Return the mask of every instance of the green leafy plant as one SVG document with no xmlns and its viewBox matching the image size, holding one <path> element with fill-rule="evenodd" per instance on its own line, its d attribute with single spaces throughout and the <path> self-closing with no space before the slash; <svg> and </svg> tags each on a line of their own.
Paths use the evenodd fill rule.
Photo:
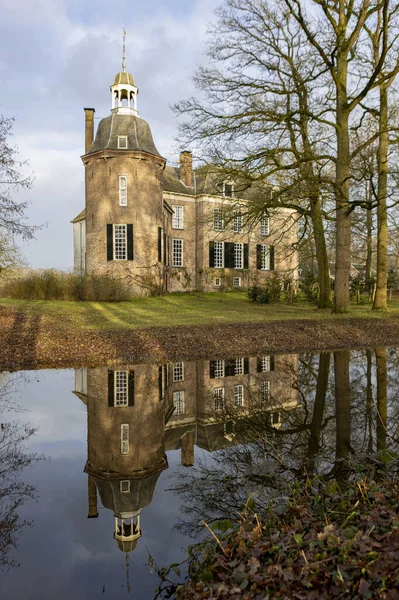
<svg viewBox="0 0 399 600">
<path fill-rule="evenodd" d="M 274 274 L 270 277 L 269 277 L 263 285 L 254 285 L 248 288 L 248 297 L 251 301 L 263 304 L 267 304 L 279 301 L 282 291 L 282 283 L 281 278 L 276 274 Z"/>
</svg>

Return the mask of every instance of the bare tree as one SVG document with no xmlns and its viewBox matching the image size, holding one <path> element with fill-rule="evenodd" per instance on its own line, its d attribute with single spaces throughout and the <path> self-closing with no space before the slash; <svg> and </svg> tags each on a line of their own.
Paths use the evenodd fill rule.
<svg viewBox="0 0 399 600">
<path fill-rule="evenodd" d="M 28 201 L 18 201 L 16 197 L 17 193 L 31 188 L 33 181 L 32 175 L 23 175 L 22 171 L 27 165 L 26 161 L 18 161 L 17 156 L 17 149 L 9 144 L 9 139 L 12 135 L 13 119 L 0 115 L 0 263 L 3 262 L 3 267 L 15 258 L 15 247 L 14 240 L 15 236 L 20 236 L 24 239 L 32 239 L 38 227 L 30 225 L 26 222 L 26 212 L 28 205 Z"/>
<path fill-rule="evenodd" d="M 307 13 L 301 0 L 284 0 L 287 8 L 299 24 L 307 39 L 322 60 L 329 73 L 334 87 L 335 105 L 334 111 L 336 146 L 335 193 L 336 211 L 336 265 L 335 312 L 344 312 L 349 309 L 350 245 L 351 205 L 349 196 L 351 173 L 350 125 L 350 119 L 359 111 L 362 102 L 373 89 L 389 81 L 397 70 L 399 62 L 385 71 L 387 54 L 393 47 L 388 35 L 391 16 L 397 9 L 397 3 L 384 0 L 380 2 L 369 0 L 313 0 L 307 4 L 312 12 L 311 19 Z M 379 40 L 379 48 L 378 61 L 367 70 L 363 70 L 356 78 L 350 70 L 359 47 L 364 41 L 367 26 L 377 33 Z M 375 15 L 379 15 L 376 26 Z"/>
<path fill-rule="evenodd" d="M 203 160 L 239 183 L 236 187 L 237 194 L 252 186 L 247 217 L 249 221 L 259 220 L 266 210 L 281 207 L 292 208 L 308 222 L 303 231 L 312 230 L 316 251 L 320 291 L 319 307 L 331 306 L 330 277 L 323 221 L 324 210 L 322 190 L 329 178 L 334 158 L 330 151 L 333 130 L 325 117 L 326 108 L 318 99 L 326 84 L 324 64 L 310 46 L 296 21 L 287 14 L 286 7 L 278 1 L 272 5 L 260 0 L 229 0 L 218 11 L 219 21 L 210 34 L 208 53 L 214 64 L 209 68 L 200 68 L 194 78 L 197 89 L 206 95 L 203 101 L 193 98 L 175 105 L 175 112 L 188 118 L 180 127 L 180 140 L 186 145 L 199 146 Z"/>
</svg>

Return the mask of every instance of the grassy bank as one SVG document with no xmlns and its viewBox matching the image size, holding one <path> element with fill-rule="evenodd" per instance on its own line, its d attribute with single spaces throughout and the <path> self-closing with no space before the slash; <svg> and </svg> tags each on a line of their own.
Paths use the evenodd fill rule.
<svg viewBox="0 0 399 600">
<path fill-rule="evenodd" d="M 230 293 L 186 294 L 172 294 L 162 297 L 133 299 L 126 302 L 114 303 L 51 301 L 29 301 L 4 299 L 0 300 L 0 311 L 18 311 L 31 318 L 45 317 L 68 323 L 75 328 L 95 331 L 107 329 L 190 326 L 195 325 L 281 321 L 300 319 L 332 320 L 346 318 L 373 318 L 377 319 L 399 317 L 399 299 L 390 302 L 388 313 L 371 311 L 371 305 L 353 305 L 350 313 L 344 316 L 331 314 L 331 310 L 319 310 L 304 300 L 299 300 L 292 305 L 284 303 L 262 305 L 250 302 L 244 292 L 228 292 Z"/>
<path fill-rule="evenodd" d="M 153 361 L 186 360 L 256 356 L 260 354 L 391 346 L 399 346 L 399 303 L 395 300 L 387 313 L 373 312 L 369 306 L 354 306 L 350 315 L 332 315 L 329 310 L 321 311 L 300 300 L 292 306 L 286 304 L 260 305 L 249 302 L 244 293 L 211 294 L 176 294 L 158 298 L 137 299 L 122 303 L 0 300 L 0 369 L 77 367 Z"/>
</svg>

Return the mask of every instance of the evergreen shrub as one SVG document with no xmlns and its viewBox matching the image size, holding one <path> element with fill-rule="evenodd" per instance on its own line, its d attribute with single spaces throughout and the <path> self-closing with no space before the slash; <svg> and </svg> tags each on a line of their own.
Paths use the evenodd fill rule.
<svg viewBox="0 0 399 600">
<path fill-rule="evenodd" d="M 254 285 L 248 288 L 248 297 L 251 301 L 263 304 L 267 304 L 279 301 L 282 291 L 282 284 L 281 280 L 277 274 L 273 274 L 263 285 Z"/>
</svg>

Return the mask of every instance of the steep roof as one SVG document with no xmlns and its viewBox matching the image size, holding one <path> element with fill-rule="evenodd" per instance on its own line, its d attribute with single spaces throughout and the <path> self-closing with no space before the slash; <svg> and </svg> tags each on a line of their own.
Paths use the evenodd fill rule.
<svg viewBox="0 0 399 600">
<path fill-rule="evenodd" d="M 180 179 L 180 169 L 176 167 L 166 166 L 163 172 L 163 187 L 164 191 L 169 192 L 179 193 L 187 195 L 195 195 L 194 187 L 186 186 Z"/>
<path fill-rule="evenodd" d="M 124 151 L 118 148 L 118 136 L 126 136 L 128 139 L 128 146 L 127 151 L 140 151 L 161 157 L 154 143 L 150 127 L 146 121 L 133 115 L 124 115 L 114 114 L 101 120 L 98 126 L 94 142 L 87 155 L 104 149 Z"/>
</svg>

